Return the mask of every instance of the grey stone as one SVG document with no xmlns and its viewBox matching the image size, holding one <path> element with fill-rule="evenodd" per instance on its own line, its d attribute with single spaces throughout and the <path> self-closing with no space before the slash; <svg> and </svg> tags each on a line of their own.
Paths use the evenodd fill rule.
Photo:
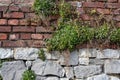
<svg viewBox="0 0 120 80">
<path fill-rule="evenodd" d="M 58 51 L 53 51 L 49 53 L 46 49 L 44 49 L 45 53 L 46 60 L 47 59 L 49 59 L 56 60 L 60 58 L 60 52 Z"/>
<path fill-rule="evenodd" d="M 54 75 L 59 77 L 63 77 L 65 73 L 65 71 L 60 65 L 56 63 L 51 61 L 47 61 L 44 71 L 43 75 Z"/>
<path fill-rule="evenodd" d="M 120 80 L 120 78 L 114 76 L 110 76 L 110 80 Z"/>
<path fill-rule="evenodd" d="M 45 78 L 45 80 L 59 80 L 59 78 L 57 77 L 49 77 Z"/>
<path fill-rule="evenodd" d="M 110 49 L 106 49 L 102 51 L 98 50 L 97 53 L 97 58 L 119 58 L 119 51 L 117 50 Z"/>
<path fill-rule="evenodd" d="M 36 75 L 43 75 L 43 71 L 45 67 L 45 62 L 41 61 L 43 60 L 38 59 L 34 61 L 32 66 L 31 69 L 32 70 L 34 71 Z"/>
<path fill-rule="evenodd" d="M 63 55 L 60 55 L 60 59 L 58 60 L 61 65 L 78 65 L 79 60 L 78 53 L 76 50 L 72 52 L 71 51 L 70 55 L 68 54 L 67 56 L 66 53 L 63 53 Z"/>
<path fill-rule="evenodd" d="M 102 72 L 101 66 L 97 65 L 92 65 L 88 66 L 78 66 L 74 67 L 74 70 L 76 78 L 84 78 L 97 74 Z"/>
<path fill-rule="evenodd" d="M 79 64 L 84 65 L 89 65 L 89 58 L 79 58 Z"/>
<path fill-rule="evenodd" d="M 102 75 L 98 75 L 87 78 L 87 80 L 110 80 L 108 76 L 105 74 L 100 74 Z"/>
<path fill-rule="evenodd" d="M 105 63 L 104 67 L 105 73 L 112 74 L 110 73 L 120 74 L 120 60 L 106 60 Z"/>
<path fill-rule="evenodd" d="M 88 60 L 91 61 L 89 63 L 91 64 L 102 65 L 104 64 L 104 60 L 98 59 L 92 59 Z"/>
<path fill-rule="evenodd" d="M 30 69 L 32 65 L 32 61 L 26 61 L 26 63 L 25 63 L 27 68 Z"/>
<path fill-rule="evenodd" d="M 13 50 L 10 49 L 0 48 L 0 59 L 13 58 Z"/>
<path fill-rule="evenodd" d="M 59 80 L 59 78 L 57 77 L 44 77 L 38 76 L 37 75 L 36 80 Z"/>
<path fill-rule="evenodd" d="M 58 64 L 54 62 L 50 61 L 42 62 L 35 61 L 37 62 L 34 62 L 32 68 L 31 68 L 35 73 L 35 74 L 44 76 L 51 75 L 58 76 L 59 77 L 63 77 L 65 73 L 64 69 Z"/>
<path fill-rule="evenodd" d="M 69 78 L 60 78 L 60 80 L 69 80 Z"/>
<path fill-rule="evenodd" d="M 82 58 L 94 57 L 98 56 L 96 54 L 97 50 L 95 49 L 80 49 L 79 52 L 79 57 Z"/>
<path fill-rule="evenodd" d="M 73 79 L 74 77 L 73 68 L 71 67 L 65 67 L 66 78 L 67 77 L 69 79 Z"/>
<path fill-rule="evenodd" d="M 23 73 L 26 69 L 26 68 L 23 61 L 14 61 L 12 62 L 4 62 L 2 67 L 1 68 L 1 75 L 3 78 L 3 80 L 9 80 L 7 79 L 12 80 L 21 80 L 22 79 L 22 75 Z"/>
<path fill-rule="evenodd" d="M 38 76 L 37 75 L 35 80 L 45 80 L 45 77 Z"/>
<path fill-rule="evenodd" d="M 14 52 L 16 52 L 14 54 L 14 58 L 17 59 L 30 60 L 34 60 L 38 58 L 38 54 L 37 54 L 39 50 L 40 49 L 34 48 L 16 48 Z"/>
<path fill-rule="evenodd" d="M 79 57 L 82 58 L 87 58 L 91 57 L 91 53 L 90 53 L 89 49 L 80 49 L 79 52 Z"/>
</svg>

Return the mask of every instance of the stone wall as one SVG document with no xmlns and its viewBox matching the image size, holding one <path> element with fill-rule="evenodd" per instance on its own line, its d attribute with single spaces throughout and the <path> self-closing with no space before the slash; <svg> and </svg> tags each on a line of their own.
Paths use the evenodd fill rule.
<svg viewBox="0 0 120 80">
<path fill-rule="evenodd" d="M 36 47 L 44 47 L 45 43 L 44 40 L 51 37 L 51 27 L 44 27 L 43 22 L 36 22 L 35 20 L 36 16 L 33 11 L 32 9 L 31 11 L 31 5 L 33 4 L 34 0 L 0 0 L 0 47 Z M 79 0 L 77 1 L 73 0 L 68 0 L 66 1 L 70 1 L 73 6 L 76 6 L 78 11 L 80 15 L 80 19 L 90 22 L 93 17 L 86 13 L 87 11 L 85 10 L 92 10 L 96 9 L 96 10 L 99 14 L 103 14 L 107 20 L 112 20 L 116 22 L 116 27 L 120 27 L 120 0 Z M 58 18 L 56 17 L 58 16 L 54 17 L 53 16 L 50 18 L 54 19 Z"/>
<path fill-rule="evenodd" d="M 41 60 L 38 55 L 39 49 L 37 48 L 12 48 L 14 49 L 6 48 L 0 48 L 0 58 L 1 60 L 5 59 L 9 60 L 2 63 L 2 67 L 0 69 L 0 73 L 3 78 L 3 80 L 21 80 L 23 72 L 28 69 L 29 69 L 35 72 L 36 76 L 36 80 L 120 80 L 120 50 L 106 49 L 102 50 L 94 49 L 82 49 L 76 50 L 66 55 L 65 52 L 59 53 L 61 52 L 55 51 L 53 51 L 49 53 L 45 48 L 44 50 L 43 48 L 46 59 L 47 60 L 43 61 Z"/>
</svg>

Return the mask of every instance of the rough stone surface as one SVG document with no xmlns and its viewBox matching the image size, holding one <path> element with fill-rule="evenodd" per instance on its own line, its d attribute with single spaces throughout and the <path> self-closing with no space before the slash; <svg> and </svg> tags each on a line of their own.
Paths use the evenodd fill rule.
<svg viewBox="0 0 120 80">
<path fill-rule="evenodd" d="M 60 80 L 69 80 L 69 78 L 60 78 Z"/>
<path fill-rule="evenodd" d="M 0 48 L 0 59 L 13 58 L 13 50 L 9 49 Z"/>
<path fill-rule="evenodd" d="M 84 58 L 92 57 L 96 57 L 97 55 L 96 54 L 97 50 L 95 49 L 80 49 L 79 52 L 79 57 Z"/>
<path fill-rule="evenodd" d="M 47 50 L 43 48 L 42 49 L 44 50 L 45 54 L 46 60 L 44 61 L 38 58 L 38 54 L 36 53 L 40 50 L 36 48 L 11 48 L 13 49 L 7 48 L 0 48 L 0 56 L 1 58 L 1 53 L 4 60 L 0 60 L 0 75 L 2 75 L 3 79 L 4 80 L 8 80 L 9 77 L 9 80 L 21 80 L 23 72 L 29 69 L 35 72 L 36 77 L 37 76 L 35 80 L 120 80 L 120 50 L 106 49 L 101 51 L 96 49 L 81 49 L 78 51 L 76 50 L 72 52 L 69 54 L 65 51 L 62 53 L 55 51 L 47 52 Z M 33 56 L 37 54 L 37 58 L 36 56 Z M 5 62 L 7 61 L 7 58 L 9 62 Z M 4 55 L 3 57 L 3 53 L 5 53 Z M 8 59 L 11 58 L 13 59 Z M 9 57 L 8 55 L 9 53 Z M 16 61 L 17 60 L 19 61 Z"/>
<path fill-rule="evenodd" d="M 59 80 L 59 78 L 57 77 L 49 77 L 45 78 L 45 80 Z"/>
<path fill-rule="evenodd" d="M 102 69 L 101 70 L 101 66 L 97 65 L 91 65 L 89 66 L 80 66 L 74 67 L 74 70 L 76 78 L 83 78 L 91 76 L 96 74 L 101 73 Z"/>
<path fill-rule="evenodd" d="M 32 61 L 26 61 L 26 63 L 25 63 L 27 68 L 30 69 L 32 65 Z"/>
<path fill-rule="evenodd" d="M 120 60 L 109 60 L 105 61 L 105 63 L 104 70 L 105 68 L 105 73 L 112 74 L 110 73 L 120 74 Z"/>
<path fill-rule="evenodd" d="M 106 74 L 102 74 L 100 75 L 99 75 L 87 78 L 87 80 L 109 80 L 109 78 Z"/>
<path fill-rule="evenodd" d="M 79 64 L 84 65 L 89 65 L 89 58 L 79 58 Z"/>
<path fill-rule="evenodd" d="M 118 50 L 106 49 L 102 51 L 98 50 L 97 53 L 97 58 L 119 58 L 119 51 Z"/>
<path fill-rule="evenodd" d="M 66 76 L 68 79 L 72 79 L 74 77 L 73 68 L 71 67 L 65 67 L 65 70 Z"/>
<path fill-rule="evenodd" d="M 71 54 L 66 56 L 68 57 L 66 57 L 62 55 L 61 55 L 59 60 L 57 61 L 59 61 L 61 65 L 77 65 L 79 61 L 78 52 L 76 51 L 74 51 L 70 53 Z M 64 52 L 63 54 L 65 54 Z"/>
<path fill-rule="evenodd" d="M 56 63 L 51 61 L 47 61 L 46 64 L 43 75 L 54 75 L 59 77 L 63 77 L 65 73 L 65 71 L 60 65 Z"/>
<path fill-rule="evenodd" d="M 90 64 L 103 65 L 104 64 L 104 60 L 98 59 L 90 59 L 89 62 Z"/>
<path fill-rule="evenodd" d="M 120 78 L 114 76 L 110 76 L 110 80 L 120 80 Z"/>
<path fill-rule="evenodd" d="M 45 53 L 46 60 L 47 59 L 49 59 L 56 60 L 60 58 L 60 52 L 58 51 L 53 51 L 50 53 L 46 51 L 48 50 L 44 49 Z"/>
<path fill-rule="evenodd" d="M 38 75 L 43 75 L 41 76 L 48 75 L 52 75 L 60 77 L 63 77 L 65 72 L 63 68 L 58 64 L 54 62 L 49 61 L 43 62 L 36 61 L 33 65 L 31 69 Z"/>
<path fill-rule="evenodd" d="M 57 77 L 44 77 L 38 76 L 37 75 L 36 80 L 59 80 L 59 78 Z"/>
<path fill-rule="evenodd" d="M 23 61 L 14 61 L 12 62 L 4 62 L 2 67 L 1 70 L 1 75 L 3 78 L 3 80 L 9 80 L 7 79 L 12 80 L 21 80 L 23 72 L 27 69 L 26 68 Z"/>
<path fill-rule="evenodd" d="M 31 69 L 32 70 L 34 71 L 36 75 L 43 75 L 43 71 L 45 66 L 45 62 L 44 62 L 39 59 L 38 59 L 34 61 L 32 66 Z"/>
<path fill-rule="evenodd" d="M 39 50 L 40 49 L 32 48 L 19 48 L 15 49 L 14 53 L 15 51 L 14 56 L 14 58 L 17 59 L 30 60 L 34 60 L 38 58 L 38 54 L 37 54 Z"/>
</svg>

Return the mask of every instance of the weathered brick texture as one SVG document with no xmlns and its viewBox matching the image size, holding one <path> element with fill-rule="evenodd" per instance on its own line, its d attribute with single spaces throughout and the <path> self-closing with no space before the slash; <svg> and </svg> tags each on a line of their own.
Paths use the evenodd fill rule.
<svg viewBox="0 0 120 80">
<path fill-rule="evenodd" d="M 44 40 L 49 38 L 52 37 L 51 33 L 53 32 L 52 28 L 48 26 L 46 27 L 45 28 L 42 21 L 36 21 L 35 18 L 37 17 L 34 12 L 30 7 L 34 1 L 35 0 L 15 0 L 15 3 L 11 5 L 8 8 L 8 4 L 10 4 L 12 0 L 0 0 L 0 47 L 44 47 L 45 45 L 45 44 Z M 116 22 L 116 26 L 119 27 L 120 27 L 120 0 L 86 0 L 80 1 L 81 0 L 76 1 L 68 0 L 66 1 L 70 1 L 70 2 L 73 6 L 77 7 L 77 11 L 80 15 L 80 19 L 87 21 L 89 21 L 94 18 L 92 16 L 88 14 L 86 10 L 96 10 L 99 14 L 103 14 L 108 21 L 110 20 L 114 20 Z M 51 19 L 55 20 L 60 16 L 51 16 Z M 78 4 L 79 1 L 79 5 Z"/>
</svg>

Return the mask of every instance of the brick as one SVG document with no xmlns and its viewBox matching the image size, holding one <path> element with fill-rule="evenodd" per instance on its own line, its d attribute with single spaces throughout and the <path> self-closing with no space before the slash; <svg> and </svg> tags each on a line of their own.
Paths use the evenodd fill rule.
<svg viewBox="0 0 120 80">
<path fill-rule="evenodd" d="M 0 40 L 0 48 L 2 46 L 2 42 Z"/>
<path fill-rule="evenodd" d="M 7 38 L 7 34 L 1 33 L 0 34 L 0 40 L 6 40 Z"/>
<path fill-rule="evenodd" d="M 108 0 L 108 2 L 113 3 L 113 2 L 117 2 L 119 0 Z"/>
<path fill-rule="evenodd" d="M 16 19 L 12 19 L 8 20 L 8 25 L 19 25 L 19 21 Z"/>
<path fill-rule="evenodd" d="M 109 8 L 120 8 L 120 3 L 106 3 L 106 7 Z"/>
<path fill-rule="evenodd" d="M 90 16 L 86 15 L 88 14 L 84 14 L 79 17 L 83 18 L 81 19 L 86 21 L 90 20 Z"/>
<path fill-rule="evenodd" d="M 0 6 L 0 11 L 6 12 L 4 11 L 6 11 L 8 7 L 6 6 Z"/>
<path fill-rule="evenodd" d="M 119 21 L 116 25 L 116 26 L 120 28 L 120 23 Z"/>
<path fill-rule="evenodd" d="M 106 2 L 108 0 L 98 0 L 96 1 Z M 95 1 L 97 0 L 93 0 Z"/>
<path fill-rule="evenodd" d="M 120 14 L 120 9 L 118 8 L 119 9 L 115 9 L 113 12 L 113 14 L 118 15 Z"/>
<path fill-rule="evenodd" d="M 77 8 L 77 12 L 80 14 L 84 14 L 85 12 L 83 8 Z"/>
<path fill-rule="evenodd" d="M 26 45 L 25 41 L 21 40 L 17 40 L 19 41 L 3 41 L 3 47 L 26 47 Z"/>
<path fill-rule="evenodd" d="M 101 14 L 106 14 L 104 15 L 110 14 L 110 10 L 108 9 L 99 9 L 101 8 L 97 9 L 97 12 Z"/>
<path fill-rule="evenodd" d="M 20 39 L 27 40 L 31 39 L 31 34 L 29 33 L 21 33 L 20 35 Z"/>
<path fill-rule="evenodd" d="M 26 19 L 21 19 L 23 20 L 19 20 L 20 25 L 29 25 L 29 24 Z"/>
<path fill-rule="evenodd" d="M 9 40 L 18 40 L 19 38 L 19 34 L 10 34 L 9 36 Z"/>
<path fill-rule="evenodd" d="M 0 18 L 2 18 L 2 13 L 0 11 Z"/>
<path fill-rule="evenodd" d="M 12 6 L 9 7 L 9 10 L 12 11 L 19 11 L 19 7 L 17 6 L 12 5 Z"/>
<path fill-rule="evenodd" d="M 118 21 L 120 21 L 120 15 L 116 16 L 113 18 L 113 20 Z"/>
<path fill-rule="evenodd" d="M 44 36 L 41 34 L 32 34 L 31 37 L 33 39 L 43 39 Z"/>
<path fill-rule="evenodd" d="M 0 0 L 0 3 L 6 4 L 10 4 L 11 2 L 11 0 Z"/>
<path fill-rule="evenodd" d="M 20 10 L 23 12 L 31 12 L 30 7 L 28 6 L 21 6 Z"/>
<path fill-rule="evenodd" d="M 36 32 L 53 32 L 51 28 L 52 27 L 47 27 L 39 26 L 41 27 L 36 27 Z"/>
<path fill-rule="evenodd" d="M 9 26 L 0 26 L 0 32 L 11 32 L 11 27 Z"/>
<path fill-rule="evenodd" d="M 24 27 L 20 26 L 16 27 L 17 26 L 13 27 L 13 32 L 35 32 L 35 27 L 25 27 L 27 26 Z"/>
<path fill-rule="evenodd" d="M 84 2 L 83 5 L 83 7 L 87 7 L 94 8 L 103 8 L 104 7 L 104 3 L 100 2 Z"/>
<path fill-rule="evenodd" d="M 15 0 L 15 4 L 21 5 L 21 4 L 26 5 L 29 6 L 27 5 L 32 5 L 34 1 L 35 0 Z"/>
<path fill-rule="evenodd" d="M 35 13 L 26 13 L 25 16 L 25 18 L 29 18 L 28 19 L 32 18 L 32 19 L 36 18 L 36 17 Z"/>
<path fill-rule="evenodd" d="M 52 34 L 44 34 L 44 39 L 48 39 L 52 37 Z"/>
<path fill-rule="evenodd" d="M 7 20 L 5 19 L 0 19 L 0 25 L 7 25 Z"/>
<path fill-rule="evenodd" d="M 22 12 L 13 12 L 4 14 L 3 13 L 3 17 L 8 18 L 24 18 L 24 13 Z"/>
<path fill-rule="evenodd" d="M 29 41 L 25 41 L 27 42 L 27 46 L 30 47 L 34 47 L 39 48 L 43 47 L 41 48 L 45 47 L 45 42 L 41 40 L 27 40 Z"/>
</svg>

